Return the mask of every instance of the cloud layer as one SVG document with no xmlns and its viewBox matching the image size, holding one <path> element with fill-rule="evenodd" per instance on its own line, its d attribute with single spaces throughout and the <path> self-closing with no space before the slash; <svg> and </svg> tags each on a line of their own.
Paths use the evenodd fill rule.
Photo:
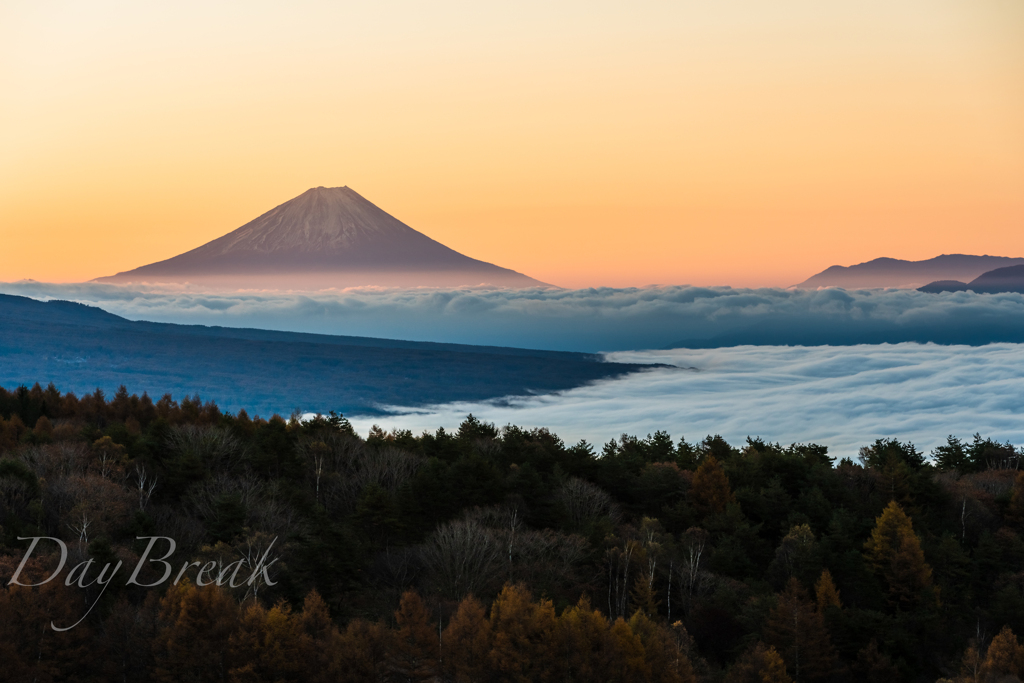
<svg viewBox="0 0 1024 683">
<path fill-rule="evenodd" d="M 618 351 L 634 349 L 755 345 L 894 343 L 910 341 L 976 345 L 994 342 L 1024 342 L 1024 294 L 979 295 L 971 292 L 928 294 L 908 290 L 870 291 L 703 288 L 683 286 L 637 289 L 529 290 L 351 290 L 304 293 L 255 292 L 216 293 L 188 287 L 172 288 L 128 287 L 90 283 L 58 285 L 25 281 L 0 285 L 0 292 L 44 299 L 67 299 L 97 306 L 128 319 L 431 341 L 585 351 Z"/>
<path fill-rule="evenodd" d="M 693 441 L 718 432 L 732 444 L 742 444 L 748 435 L 782 443 L 815 442 L 828 445 L 833 455 L 855 457 L 859 448 L 878 438 L 908 439 L 927 452 L 953 434 L 969 438 L 974 432 L 1003 441 L 1024 444 L 1024 344 L 1002 344 L 974 347 L 906 343 L 839 347 L 745 347 L 608 354 L 611 360 L 669 363 L 678 368 L 657 369 L 556 394 L 483 403 L 457 403 L 398 414 L 385 418 L 352 419 L 362 434 L 375 422 L 386 428 L 431 429 L 456 427 L 468 413 L 499 425 L 510 423 L 528 427 L 547 427 L 569 442 L 584 438 L 599 445 L 623 433 L 642 436 L 660 429 Z"/>
</svg>

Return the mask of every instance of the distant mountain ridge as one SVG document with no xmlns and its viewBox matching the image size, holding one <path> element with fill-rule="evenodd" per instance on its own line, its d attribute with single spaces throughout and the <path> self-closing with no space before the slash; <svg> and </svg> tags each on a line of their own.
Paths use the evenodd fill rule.
<svg viewBox="0 0 1024 683">
<path fill-rule="evenodd" d="M 1024 258 L 1015 258 L 983 255 L 945 254 L 934 258 L 920 261 L 909 261 L 884 257 L 851 266 L 832 266 L 797 285 L 798 288 L 841 287 L 847 289 L 896 288 L 917 288 L 939 280 L 960 281 L 970 281 L 989 271 L 1009 266 L 1024 265 Z"/>
<path fill-rule="evenodd" d="M 992 270 L 984 273 L 968 283 L 954 280 L 945 280 L 933 282 L 919 289 L 920 291 L 932 293 L 960 291 L 972 291 L 978 293 L 1000 293 L 1009 292 L 1024 293 L 1024 265 L 1017 265 Z"/>
<path fill-rule="evenodd" d="M 184 282 L 245 288 L 276 289 L 315 289 L 363 286 L 405 287 L 441 287 L 485 285 L 508 287 L 549 286 L 521 273 L 465 256 L 414 230 L 347 187 L 333 188 L 317 187 L 289 200 L 230 233 L 176 257 L 95 280 L 101 282 Z"/>
</svg>

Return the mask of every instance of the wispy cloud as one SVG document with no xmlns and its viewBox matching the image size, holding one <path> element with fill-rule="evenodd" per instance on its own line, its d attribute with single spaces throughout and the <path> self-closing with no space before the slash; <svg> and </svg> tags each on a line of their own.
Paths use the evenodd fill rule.
<svg viewBox="0 0 1024 683">
<path fill-rule="evenodd" d="M 784 443 L 811 441 L 828 445 L 833 455 L 856 456 L 858 448 L 882 437 L 909 440 L 928 451 L 952 434 L 968 437 L 976 432 L 1003 441 L 1024 444 L 1024 344 L 1001 344 L 973 347 L 907 343 L 840 347 L 746 347 L 609 354 L 611 360 L 670 363 L 678 369 L 657 369 L 560 393 L 495 402 L 451 404 L 415 411 L 393 408 L 401 413 L 385 418 L 353 418 L 354 425 L 363 433 L 374 423 L 416 431 L 456 427 L 468 413 L 498 425 L 513 424 L 530 427 L 547 427 L 569 442 L 584 438 L 598 445 L 625 432 L 642 436 L 660 429 L 693 441 L 718 432 L 733 444 L 742 444 L 748 435 Z"/>
<path fill-rule="evenodd" d="M 870 291 L 703 288 L 680 286 L 641 289 L 527 290 L 351 290 L 310 293 L 249 292 L 215 293 L 185 286 L 176 288 L 128 287 L 98 284 L 56 285 L 30 282 L 0 284 L 0 292 L 34 297 L 67 299 L 95 305 L 130 319 L 433 341 L 569 350 L 595 351 L 750 344 L 846 344 L 914 341 L 944 343 L 1024 342 L 1024 294 L 981 295 L 965 292 L 935 295 L 906 290 Z"/>
</svg>

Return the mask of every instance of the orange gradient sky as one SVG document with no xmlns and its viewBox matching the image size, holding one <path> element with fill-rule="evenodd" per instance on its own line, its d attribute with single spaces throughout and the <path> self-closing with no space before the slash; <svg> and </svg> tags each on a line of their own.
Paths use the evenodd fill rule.
<svg viewBox="0 0 1024 683">
<path fill-rule="evenodd" d="M 850 264 L 881 256 L 918 259 L 954 252 L 1024 256 L 1024 4 L 1018 0 L 973 0 L 622 2 L 259 2 L 4 2 L 0 7 L 0 280 L 78 281 L 122 271 L 178 254 L 228 232 L 310 187 L 348 185 L 401 220 L 458 251 L 563 286 L 674 284 L 791 285 L 832 264 Z"/>
</svg>

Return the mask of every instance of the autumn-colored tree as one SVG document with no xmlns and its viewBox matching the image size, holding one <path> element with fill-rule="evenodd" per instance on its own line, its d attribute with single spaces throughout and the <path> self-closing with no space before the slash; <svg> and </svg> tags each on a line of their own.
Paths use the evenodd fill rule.
<svg viewBox="0 0 1024 683">
<path fill-rule="evenodd" d="M 955 680 L 959 683 L 978 683 L 981 679 L 981 669 L 984 659 L 979 650 L 976 643 L 972 638 L 961 659 L 960 670 L 960 676 Z"/>
<path fill-rule="evenodd" d="M 432 679 L 437 674 L 439 649 L 439 633 L 423 600 L 415 591 L 409 590 L 402 595 L 399 607 L 395 614 L 397 628 L 391 641 L 389 651 L 388 668 L 395 680 L 408 681 L 424 681 Z"/>
<path fill-rule="evenodd" d="M 382 624 L 356 619 L 349 623 L 338 639 L 333 651 L 332 666 L 335 670 L 343 673 L 335 679 L 353 683 L 374 683 L 383 679 L 385 673 L 389 634 Z"/>
<path fill-rule="evenodd" d="M 897 502 L 891 501 L 876 521 L 876 525 L 864 547 L 867 560 L 875 572 L 884 579 L 888 587 L 891 598 L 898 603 L 912 603 L 918 600 L 922 591 L 932 585 L 932 570 L 926 561 L 918 538 L 914 532 L 911 520 Z"/>
<path fill-rule="evenodd" d="M 682 638 L 678 638 L 669 627 L 656 623 L 638 611 L 629 621 L 630 628 L 643 644 L 650 682 L 655 683 L 697 683 L 692 664 L 683 649 L 681 640 L 689 639 L 680 623 L 671 629 L 680 629 Z"/>
<path fill-rule="evenodd" d="M 576 605 L 565 610 L 558 620 L 558 640 L 560 651 L 559 660 L 566 679 L 576 681 L 597 680 L 606 674 L 609 664 L 608 639 L 609 623 L 606 617 L 597 610 L 593 608 L 588 597 L 583 595 Z"/>
<path fill-rule="evenodd" d="M 236 683 L 270 683 L 281 680 L 305 679 L 307 674 L 303 633 L 289 606 L 282 602 L 268 610 L 253 599 L 247 603 L 241 613 L 238 628 L 230 637 L 230 655 L 234 665 L 229 672 L 230 680 Z"/>
<path fill-rule="evenodd" d="M 302 679 L 310 683 L 327 683 L 341 679 L 341 671 L 337 661 L 337 652 L 341 635 L 331 619 L 327 605 L 316 589 L 307 594 L 304 602 L 302 612 L 295 617 L 302 639 L 301 645 L 305 671 Z"/>
<path fill-rule="evenodd" d="M 853 671 L 859 681 L 866 683 L 887 683 L 899 679 L 899 672 L 888 656 L 880 651 L 876 640 L 872 639 L 869 644 L 859 651 L 856 661 L 853 666 Z"/>
<path fill-rule="evenodd" d="M 822 614 L 816 610 L 806 591 L 796 578 L 790 578 L 785 591 L 779 597 L 777 605 L 771 612 L 765 625 L 763 636 L 765 643 L 776 648 L 782 656 L 794 679 L 798 682 L 823 680 L 831 674 L 836 657 Z"/>
<path fill-rule="evenodd" d="M 717 459 L 713 456 L 708 456 L 699 466 L 693 477 L 689 494 L 693 506 L 701 516 L 705 516 L 724 512 L 728 504 L 734 500 L 728 478 Z"/>
<path fill-rule="evenodd" d="M 1004 626 L 1000 632 L 994 637 L 989 645 L 985 658 L 980 671 L 980 680 L 986 683 L 1008 680 L 1011 676 L 1019 679 L 1024 672 L 1024 649 L 1009 626 Z"/>
<path fill-rule="evenodd" d="M 499 679 L 509 681 L 546 681 L 554 678 L 557 649 L 555 638 L 557 621 L 551 600 L 543 599 L 534 603 L 527 588 L 521 585 L 507 584 L 492 604 L 490 618 L 492 634 L 492 649 L 489 656 L 491 670 Z"/>
<path fill-rule="evenodd" d="M 644 683 L 650 680 L 650 671 L 647 665 L 645 649 L 640 639 L 632 630 L 627 622 L 620 617 L 612 625 L 609 632 L 609 665 L 606 674 L 606 680 L 621 683 Z"/>
<path fill-rule="evenodd" d="M 132 604 L 124 597 L 119 598 L 104 621 L 99 639 L 99 651 L 105 653 L 100 670 L 105 680 L 137 681 L 147 680 L 153 665 L 153 655 L 151 644 L 155 634 L 158 605 L 158 595 L 156 591 L 150 591 L 141 605 Z"/>
<path fill-rule="evenodd" d="M 831 573 L 828 569 L 824 569 L 821 574 L 815 586 L 815 593 L 817 608 L 820 613 L 824 613 L 829 607 L 842 608 L 839 592 L 833 580 Z"/>
<path fill-rule="evenodd" d="M 8 420 L 4 420 L 0 415 L 0 453 L 14 449 L 17 445 L 22 435 L 26 430 L 26 426 L 17 414 L 11 416 Z"/>
<path fill-rule="evenodd" d="M 1006 510 L 1006 518 L 1008 522 L 1016 526 L 1017 528 L 1024 529 L 1024 470 L 1017 474 L 1015 478 L 1010 500 Z"/>
<path fill-rule="evenodd" d="M 89 469 L 103 477 L 108 478 L 116 477 L 123 472 L 127 459 L 126 450 L 123 445 L 116 443 L 108 436 L 104 436 L 94 442 L 91 448 Z"/>
<path fill-rule="evenodd" d="M 87 680 L 89 667 L 101 653 L 96 652 L 92 642 L 93 632 L 86 622 L 65 632 L 55 632 L 50 626 L 66 627 L 76 623 L 88 608 L 76 588 L 68 589 L 62 582 L 54 581 L 37 588 L 16 586 L 0 587 L 0 679 L 14 681 L 37 681 L 41 683 L 73 682 Z M 22 582 L 37 582 L 47 573 L 31 566 L 31 579 L 28 571 L 22 573 Z M 0 573 L 5 579 L 11 573 Z"/>
<path fill-rule="evenodd" d="M 153 643 L 156 666 L 153 677 L 159 681 L 222 681 L 227 679 L 230 666 L 228 655 L 231 638 L 238 627 L 238 606 L 230 596 L 212 583 L 201 588 L 185 581 L 176 586 L 172 586 L 160 601 L 159 628 Z"/>
<path fill-rule="evenodd" d="M 788 675 L 783 659 L 774 647 L 766 646 L 763 642 L 759 642 L 742 656 L 730 668 L 725 678 L 725 683 L 793 683 L 793 679 Z"/>
<path fill-rule="evenodd" d="M 33 435 L 36 439 L 43 440 L 49 440 L 53 435 L 53 426 L 49 418 L 44 415 L 37 420 L 33 431 Z"/>
<path fill-rule="evenodd" d="M 491 633 L 490 624 L 486 617 L 486 611 L 482 603 L 471 595 L 461 601 L 456 612 L 443 632 L 441 638 L 441 668 L 444 676 L 456 683 L 467 683 L 483 680 L 488 662 L 488 657 L 491 647 Z"/>
</svg>

